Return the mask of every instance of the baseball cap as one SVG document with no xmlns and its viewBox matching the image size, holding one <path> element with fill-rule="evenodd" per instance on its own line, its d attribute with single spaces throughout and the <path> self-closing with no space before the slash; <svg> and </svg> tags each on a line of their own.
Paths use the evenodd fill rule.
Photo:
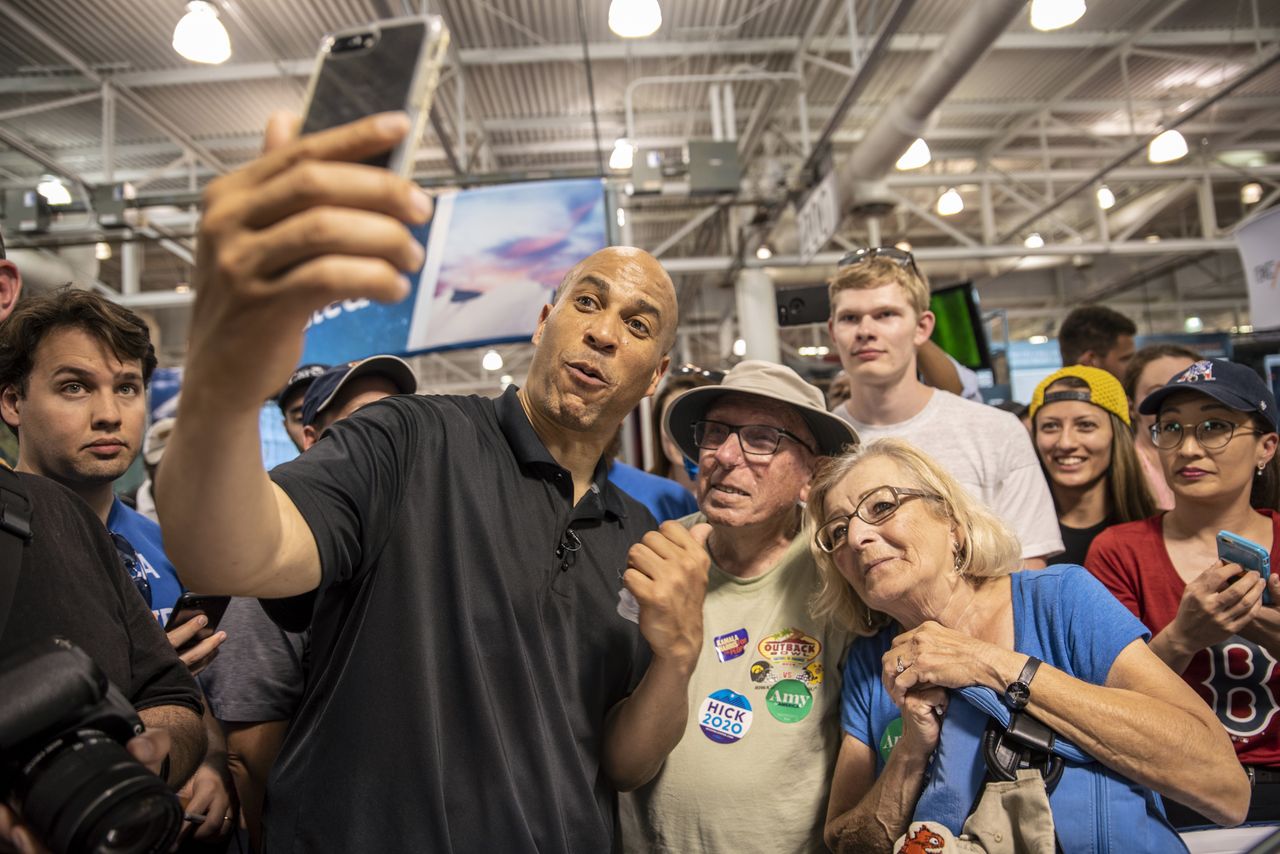
<svg viewBox="0 0 1280 854">
<path fill-rule="evenodd" d="M 1267 424 L 1270 431 L 1277 431 L 1275 396 L 1257 372 L 1247 366 L 1222 359 L 1205 359 L 1195 363 L 1169 380 L 1165 385 L 1150 393 L 1138 406 L 1141 414 L 1158 414 L 1162 402 L 1168 397 L 1181 391 L 1192 391 L 1204 394 L 1237 411 L 1255 413 Z"/>
<path fill-rule="evenodd" d="M 1126 425 L 1130 425 L 1129 406 L 1123 387 L 1113 375 L 1102 369 L 1081 365 L 1073 365 L 1059 370 L 1042 380 L 1035 390 L 1030 404 L 1029 415 L 1033 418 L 1040 407 L 1047 403 L 1070 400 L 1076 400 L 1090 403 L 1118 416 Z M 1074 377 L 1083 381 L 1088 385 L 1087 389 L 1065 388 L 1047 392 L 1048 388 L 1065 377 Z"/>
<path fill-rule="evenodd" d="M 794 408 L 805 421 L 817 441 L 818 452 L 823 455 L 837 455 L 847 446 L 858 444 L 859 439 L 852 426 L 841 418 L 826 411 L 823 393 L 786 366 L 762 360 L 744 360 L 727 372 L 719 385 L 690 389 L 676 398 L 668 409 L 664 427 L 686 457 L 697 460 L 700 451 L 694 439 L 694 424 L 703 418 L 714 402 L 725 394 L 733 393 L 750 395 L 784 403 Z"/>
<path fill-rule="evenodd" d="M 283 413 L 287 416 L 285 409 L 285 403 L 298 394 L 305 392 L 312 382 L 330 368 L 327 364 L 311 363 L 298 367 L 291 375 L 282 390 L 277 394 L 276 399 Z"/>
<path fill-rule="evenodd" d="M 395 356 L 377 355 L 365 359 L 329 368 L 310 383 L 303 401 L 302 422 L 304 426 L 313 424 L 320 413 L 332 403 L 346 383 L 362 376 L 381 375 L 391 380 L 400 394 L 413 394 L 417 387 L 416 377 L 408 364 Z"/>
<path fill-rule="evenodd" d="M 157 465 L 161 459 L 170 436 L 176 423 L 176 419 L 172 417 L 166 417 L 155 421 L 147 431 L 144 437 L 143 448 L 143 454 L 144 462 L 148 465 Z"/>
</svg>

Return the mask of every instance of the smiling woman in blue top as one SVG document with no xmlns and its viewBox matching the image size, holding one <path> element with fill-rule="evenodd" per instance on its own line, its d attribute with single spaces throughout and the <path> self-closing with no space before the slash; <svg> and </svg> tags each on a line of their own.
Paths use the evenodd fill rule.
<svg viewBox="0 0 1280 854">
<path fill-rule="evenodd" d="M 1019 546 L 1007 529 L 931 459 L 903 441 L 884 439 L 834 460 L 815 480 L 808 509 L 816 528 L 815 549 L 823 582 L 814 610 L 869 638 L 854 643 L 846 662 L 842 695 L 843 739 L 833 781 L 826 825 L 826 840 L 835 851 L 888 851 L 916 813 L 959 831 L 972 797 L 952 796 L 949 815 L 935 772 L 932 792 L 924 779 L 931 755 L 971 716 L 987 714 L 953 690 L 981 685 L 1075 744 L 1111 772 L 1137 784 L 1122 791 L 1134 802 L 1123 825 L 1116 821 L 1121 807 L 1107 795 L 1110 822 L 1086 823 L 1079 808 L 1060 809 L 1061 797 L 1082 791 L 1077 783 L 1091 766 L 1069 766 L 1050 799 L 1058 842 L 1069 851 L 1092 845 L 1098 832 L 1125 835 L 1127 850 L 1174 851 L 1181 847 L 1148 789 L 1188 804 L 1226 825 L 1240 821 L 1248 801 L 1248 784 L 1210 710 L 1146 647 L 1147 630 L 1080 567 L 1061 566 L 1015 573 Z M 954 742 L 948 760 L 981 773 L 981 752 L 956 757 Z"/>
</svg>

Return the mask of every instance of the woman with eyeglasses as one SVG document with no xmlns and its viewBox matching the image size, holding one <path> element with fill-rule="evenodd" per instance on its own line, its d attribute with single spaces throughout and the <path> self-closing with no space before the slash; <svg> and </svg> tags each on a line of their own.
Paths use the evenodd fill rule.
<svg viewBox="0 0 1280 854">
<path fill-rule="evenodd" d="M 1157 510 L 1166 511 L 1174 507 L 1174 498 L 1161 469 L 1159 450 L 1152 442 L 1150 428 L 1155 420 L 1154 415 L 1144 415 L 1138 412 L 1138 406 L 1145 397 L 1162 386 L 1172 377 L 1184 371 L 1202 358 L 1197 352 L 1181 345 L 1171 344 L 1152 344 L 1139 349 L 1125 368 L 1122 385 L 1131 405 L 1131 418 L 1134 428 L 1134 445 Z"/>
<path fill-rule="evenodd" d="M 1210 709 L 1147 648 L 1145 628 L 1082 568 L 1071 565 L 1017 572 L 1019 546 L 1012 534 L 933 460 L 906 442 L 886 438 L 831 461 L 811 487 L 808 510 L 816 531 L 814 550 L 822 580 L 813 611 L 865 637 L 850 646 L 842 689 L 843 739 L 834 775 L 825 828 L 826 841 L 835 851 L 888 851 L 912 820 L 931 820 L 959 835 L 985 773 L 980 737 L 1003 708 L 1048 726 L 1097 761 L 1065 766 L 1047 802 L 1061 851 L 1185 851 L 1163 817 L 1156 792 L 1187 801 L 1226 824 L 1240 820 L 1248 797 L 1248 783 Z"/>
<path fill-rule="evenodd" d="M 1157 510 L 1146 485 L 1130 430 L 1128 401 L 1120 384 L 1107 370 L 1075 364 L 1047 376 L 1035 389 L 1029 409 L 1032 422 L 1032 439 L 1051 491 L 1065 551 L 1054 558 L 1055 563 L 1082 565 L 1092 540 L 1110 525 L 1146 519 Z"/>
<path fill-rule="evenodd" d="M 1267 550 L 1274 569 L 1280 556 L 1280 515 L 1276 511 L 1280 474 L 1275 398 L 1259 375 L 1246 366 L 1215 359 L 1198 361 L 1141 401 L 1139 412 L 1157 416 L 1150 433 L 1176 501 L 1172 510 L 1148 519 L 1108 529 L 1095 540 L 1084 565 L 1153 632 L 1150 648 L 1203 698 L 1231 737 L 1238 757 L 1254 784 L 1248 821 L 1280 820 L 1280 615 L 1280 576 L 1269 580 L 1218 558 L 1217 534 L 1224 530 L 1245 538 Z M 1169 817 L 1180 827 L 1208 824 L 1206 817 L 1174 806 Z M 1273 606 L 1263 600 L 1268 587 Z"/>
</svg>

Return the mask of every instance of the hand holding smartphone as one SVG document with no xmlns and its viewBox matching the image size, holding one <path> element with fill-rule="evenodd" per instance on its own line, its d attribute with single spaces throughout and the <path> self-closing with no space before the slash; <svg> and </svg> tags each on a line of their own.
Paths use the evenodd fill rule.
<svg viewBox="0 0 1280 854">
<path fill-rule="evenodd" d="M 450 37 L 439 16 L 414 16 L 381 21 L 331 34 L 323 40 L 309 87 L 305 117 L 301 130 L 303 135 L 346 124 L 371 114 L 403 110 L 410 118 L 410 133 L 392 150 L 366 160 L 369 165 L 381 166 L 405 178 L 412 176 L 415 152 L 430 111 Z"/>
<path fill-rule="evenodd" d="M 184 647 L 195 645 L 212 636 L 225 612 L 230 600 L 230 596 L 218 596 L 193 594 L 188 592 L 181 595 L 175 604 L 164 629 L 168 632 L 188 622 L 198 616 L 203 615 L 207 618 L 207 622 Z"/>
<path fill-rule="evenodd" d="M 1218 556 L 1225 563 L 1236 563 L 1246 570 L 1256 572 L 1261 575 L 1265 585 L 1262 600 L 1264 605 L 1273 605 L 1269 582 L 1271 569 L 1269 552 L 1261 546 L 1247 539 L 1228 531 L 1219 531 L 1216 537 Z"/>
</svg>

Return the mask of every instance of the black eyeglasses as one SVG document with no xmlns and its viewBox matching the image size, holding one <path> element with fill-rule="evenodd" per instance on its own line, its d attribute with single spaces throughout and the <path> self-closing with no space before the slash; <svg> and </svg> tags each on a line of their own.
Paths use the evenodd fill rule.
<svg viewBox="0 0 1280 854">
<path fill-rule="evenodd" d="M 125 568 L 128 572 L 133 582 L 149 608 L 152 606 L 152 589 L 138 555 L 134 548 L 124 536 L 115 532 L 109 532 L 113 544 Z"/>
<path fill-rule="evenodd" d="M 919 490 L 885 485 L 874 489 L 861 500 L 852 514 L 839 515 L 830 519 L 819 528 L 815 536 L 815 542 L 824 552 L 833 553 L 847 540 L 849 522 L 855 516 L 871 526 L 883 523 L 896 513 L 905 498 L 918 497 L 942 500 L 939 495 Z"/>
<path fill-rule="evenodd" d="M 702 378 L 714 383 L 719 383 L 724 379 L 725 375 L 724 371 L 703 368 L 690 363 L 686 363 L 673 370 L 671 373 L 676 376 L 694 376 Z"/>
<path fill-rule="evenodd" d="M 914 272 L 917 276 L 921 275 L 912 254 L 896 247 L 868 247 L 855 250 L 844 255 L 837 264 L 838 269 L 852 266 L 869 261 L 876 258 L 884 258 L 892 261 L 900 267 Z"/>
<path fill-rule="evenodd" d="M 733 425 L 713 420 L 703 420 L 694 423 L 694 437 L 696 446 L 706 450 L 718 450 L 733 434 L 737 435 L 744 453 L 759 456 L 768 456 L 776 453 L 783 437 L 787 437 L 816 455 L 817 452 L 798 436 L 784 429 L 766 425 Z"/>
<path fill-rule="evenodd" d="M 1188 429 L 1193 429 L 1197 443 L 1206 450 L 1215 450 L 1226 446 L 1234 436 L 1247 434 L 1264 435 L 1263 431 L 1240 425 L 1226 419 L 1211 418 L 1194 425 L 1181 423 L 1174 421 L 1158 421 L 1150 427 L 1152 443 L 1160 450 L 1173 450 L 1181 447 Z"/>
</svg>

